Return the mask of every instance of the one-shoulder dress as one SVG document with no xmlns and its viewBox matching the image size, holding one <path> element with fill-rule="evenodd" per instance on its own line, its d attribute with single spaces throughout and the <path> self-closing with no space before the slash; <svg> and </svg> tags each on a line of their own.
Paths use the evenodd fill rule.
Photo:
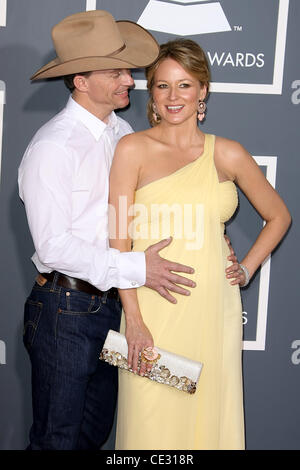
<svg viewBox="0 0 300 470">
<path fill-rule="evenodd" d="M 242 309 L 239 287 L 231 285 L 225 274 L 225 268 L 231 264 L 227 259 L 229 249 L 224 238 L 224 224 L 235 212 L 238 202 L 237 189 L 232 181 L 219 182 L 214 162 L 215 135 L 205 134 L 204 152 L 201 156 L 173 173 L 148 184 L 137 190 L 135 196 L 134 242 L 133 251 L 143 251 L 151 244 L 171 235 L 173 239 L 172 243 L 160 252 L 161 256 L 194 267 L 195 273 L 188 276 L 197 283 L 190 296 L 176 295 L 177 303 L 173 304 L 162 298 L 157 292 L 145 287 L 137 288 L 138 301 L 144 321 L 153 336 L 156 346 L 204 363 L 196 393 L 192 395 L 163 384 L 157 383 L 126 371 L 119 371 L 119 389 L 116 449 L 153 449 L 157 450 L 182 449 L 192 450 L 201 449 L 244 449 L 244 426 L 242 372 Z M 125 332 L 124 315 L 121 324 L 121 333 Z"/>
</svg>

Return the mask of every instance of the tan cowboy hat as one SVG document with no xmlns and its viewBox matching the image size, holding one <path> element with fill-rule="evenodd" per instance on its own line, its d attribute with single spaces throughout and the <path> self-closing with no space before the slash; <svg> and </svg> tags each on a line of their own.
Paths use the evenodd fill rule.
<svg viewBox="0 0 300 470">
<path fill-rule="evenodd" d="M 76 73 L 99 70 L 122 68 L 137 68 L 149 66 L 157 57 L 159 50 L 159 45 L 150 33 L 142 27 L 131 21 L 116 21 L 111 14 L 103 10 L 94 10 L 78 13 L 68 16 L 52 28 L 52 37 L 57 56 L 56 58 L 38 70 L 31 78 L 33 80 L 51 78 Z"/>
</svg>

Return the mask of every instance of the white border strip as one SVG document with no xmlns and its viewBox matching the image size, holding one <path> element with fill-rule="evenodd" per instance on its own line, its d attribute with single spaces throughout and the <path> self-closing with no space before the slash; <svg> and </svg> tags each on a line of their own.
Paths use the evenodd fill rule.
<svg viewBox="0 0 300 470">
<path fill-rule="evenodd" d="M 86 0 L 86 11 L 95 10 L 96 10 L 97 6 L 97 0 Z"/>
<path fill-rule="evenodd" d="M 4 113 L 5 95 L 5 84 L 4 82 L 0 80 L 0 181 L 1 179 L 1 172 L 2 152 L 2 146 L 3 128 L 3 117 Z"/>
<path fill-rule="evenodd" d="M 7 0 L 0 0 L 0 27 L 5 27 L 6 25 L 7 7 Z"/>
<path fill-rule="evenodd" d="M 243 350 L 265 350 L 267 322 L 269 292 L 270 276 L 271 262 L 271 255 L 269 255 L 261 266 L 258 300 L 257 318 L 256 335 L 256 340 L 252 341 L 243 341 Z M 277 158 L 276 156 L 257 156 L 253 157 L 259 166 L 267 166 L 266 177 L 270 184 L 275 188 L 276 180 Z"/>
<path fill-rule="evenodd" d="M 289 0 L 279 0 L 279 8 L 277 30 L 276 42 L 275 51 L 275 56 L 274 71 L 273 80 L 274 94 L 281 94 L 282 92 L 283 75 L 284 69 L 285 49 L 286 45 L 287 27 L 288 20 Z"/>
<path fill-rule="evenodd" d="M 234 83 L 212 82 L 210 88 L 211 92 L 230 93 L 268 94 L 282 94 L 282 89 L 284 66 L 285 51 L 287 30 L 289 4 L 289 0 L 279 0 L 279 4 L 277 28 L 275 52 L 274 65 L 273 80 L 273 84 L 254 84 Z M 146 90 L 146 80 L 136 80 L 135 83 L 136 84 L 135 89 L 140 90 Z"/>
<path fill-rule="evenodd" d="M 2 340 L 0 340 L 0 365 L 5 365 L 6 363 L 6 345 L 4 341 Z"/>
</svg>

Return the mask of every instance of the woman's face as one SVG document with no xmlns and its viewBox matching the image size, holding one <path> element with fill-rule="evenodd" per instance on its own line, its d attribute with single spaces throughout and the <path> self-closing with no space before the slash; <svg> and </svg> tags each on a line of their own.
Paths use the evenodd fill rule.
<svg viewBox="0 0 300 470">
<path fill-rule="evenodd" d="M 154 85 L 152 91 L 153 99 L 158 113 L 161 117 L 162 121 L 166 121 L 172 124 L 180 124 L 190 119 L 196 120 L 199 99 L 204 99 L 206 95 L 206 87 L 201 87 L 198 80 L 187 72 L 180 64 L 173 59 L 167 57 L 159 66 L 154 77 Z"/>
</svg>

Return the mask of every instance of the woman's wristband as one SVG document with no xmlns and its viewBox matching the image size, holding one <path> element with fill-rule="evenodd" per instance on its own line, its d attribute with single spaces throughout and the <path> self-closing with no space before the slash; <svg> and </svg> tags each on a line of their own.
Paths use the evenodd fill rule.
<svg viewBox="0 0 300 470">
<path fill-rule="evenodd" d="M 250 275 L 248 270 L 243 264 L 239 264 L 241 270 L 244 274 L 245 278 L 245 283 L 240 287 L 246 287 L 249 283 L 250 279 Z"/>
</svg>

